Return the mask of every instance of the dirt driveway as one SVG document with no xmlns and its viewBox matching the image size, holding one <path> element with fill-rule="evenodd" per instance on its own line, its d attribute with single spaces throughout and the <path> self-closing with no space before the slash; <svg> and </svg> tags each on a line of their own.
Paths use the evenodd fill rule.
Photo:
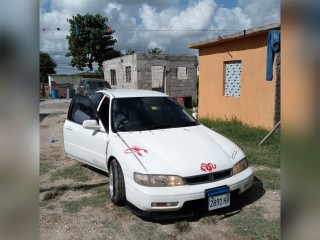
<svg viewBox="0 0 320 240">
<path fill-rule="evenodd" d="M 70 158 L 65 155 L 63 145 L 63 134 L 62 130 L 70 100 L 60 99 L 40 102 L 40 132 L 41 136 L 40 163 L 40 221 L 40 239 L 150 239 L 154 240 L 175 239 L 279 239 L 280 226 L 280 190 L 265 189 L 261 181 L 257 178 L 253 187 L 242 198 L 234 199 L 230 207 L 215 212 L 205 213 L 200 211 L 195 217 L 166 221 L 153 221 L 137 217 L 128 207 L 115 207 L 108 198 L 108 185 L 109 179 L 105 173 L 93 169 Z"/>
</svg>

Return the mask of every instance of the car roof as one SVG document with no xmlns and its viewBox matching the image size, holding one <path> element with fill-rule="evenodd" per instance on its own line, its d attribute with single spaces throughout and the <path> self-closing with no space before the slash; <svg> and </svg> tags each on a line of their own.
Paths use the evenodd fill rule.
<svg viewBox="0 0 320 240">
<path fill-rule="evenodd" d="M 114 96 L 116 98 L 138 97 L 167 97 L 169 96 L 165 94 L 157 91 L 148 90 L 138 89 L 107 89 L 98 91 L 106 94 L 110 94 Z"/>
<path fill-rule="evenodd" d="M 109 82 L 104 79 L 89 78 L 85 78 L 81 80 L 85 81 L 89 81 L 102 82 Z"/>
</svg>

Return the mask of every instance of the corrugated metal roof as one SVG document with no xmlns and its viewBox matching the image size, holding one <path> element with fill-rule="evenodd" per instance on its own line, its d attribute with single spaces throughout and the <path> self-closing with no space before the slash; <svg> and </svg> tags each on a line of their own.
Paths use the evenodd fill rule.
<svg viewBox="0 0 320 240">
<path fill-rule="evenodd" d="M 247 37 L 264 33 L 270 30 L 276 29 L 280 29 L 280 24 L 278 23 L 274 23 L 259 27 L 255 27 L 245 30 L 230 34 L 217 37 L 218 38 L 208 39 L 190 44 L 186 47 L 196 49 L 210 45 L 212 45 L 219 44 L 223 42 L 235 40 L 241 38 Z"/>
</svg>

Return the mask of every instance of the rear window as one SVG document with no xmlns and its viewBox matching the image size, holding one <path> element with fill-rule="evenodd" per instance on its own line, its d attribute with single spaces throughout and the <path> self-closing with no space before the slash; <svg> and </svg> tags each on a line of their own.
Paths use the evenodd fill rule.
<svg viewBox="0 0 320 240">
<path fill-rule="evenodd" d="M 86 88 L 89 90 L 99 89 L 106 88 L 111 88 L 110 84 L 106 81 L 88 81 L 86 85 Z"/>
</svg>

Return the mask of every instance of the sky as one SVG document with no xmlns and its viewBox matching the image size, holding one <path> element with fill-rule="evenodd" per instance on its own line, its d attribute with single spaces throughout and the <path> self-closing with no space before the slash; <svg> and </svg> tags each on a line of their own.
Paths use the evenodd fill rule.
<svg viewBox="0 0 320 240">
<path fill-rule="evenodd" d="M 65 57 L 68 47 L 66 37 L 69 33 L 70 26 L 66 19 L 71 19 L 73 15 L 90 13 L 94 15 L 98 13 L 108 18 L 108 25 L 116 31 L 113 35 L 117 41 L 115 48 L 122 51 L 132 49 L 138 52 L 147 52 L 148 48 L 159 48 L 165 53 L 183 55 L 198 55 L 198 50 L 188 49 L 186 45 L 199 41 L 247 29 L 252 27 L 261 26 L 272 23 L 280 23 L 280 0 L 165 0 L 119 0 L 115 1 L 99 0 L 40 0 L 40 51 L 49 53 L 52 58 L 57 62 L 57 74 L 66 74 L 80 72 L 69 65 L 70 59 Z"/>
</svg>

